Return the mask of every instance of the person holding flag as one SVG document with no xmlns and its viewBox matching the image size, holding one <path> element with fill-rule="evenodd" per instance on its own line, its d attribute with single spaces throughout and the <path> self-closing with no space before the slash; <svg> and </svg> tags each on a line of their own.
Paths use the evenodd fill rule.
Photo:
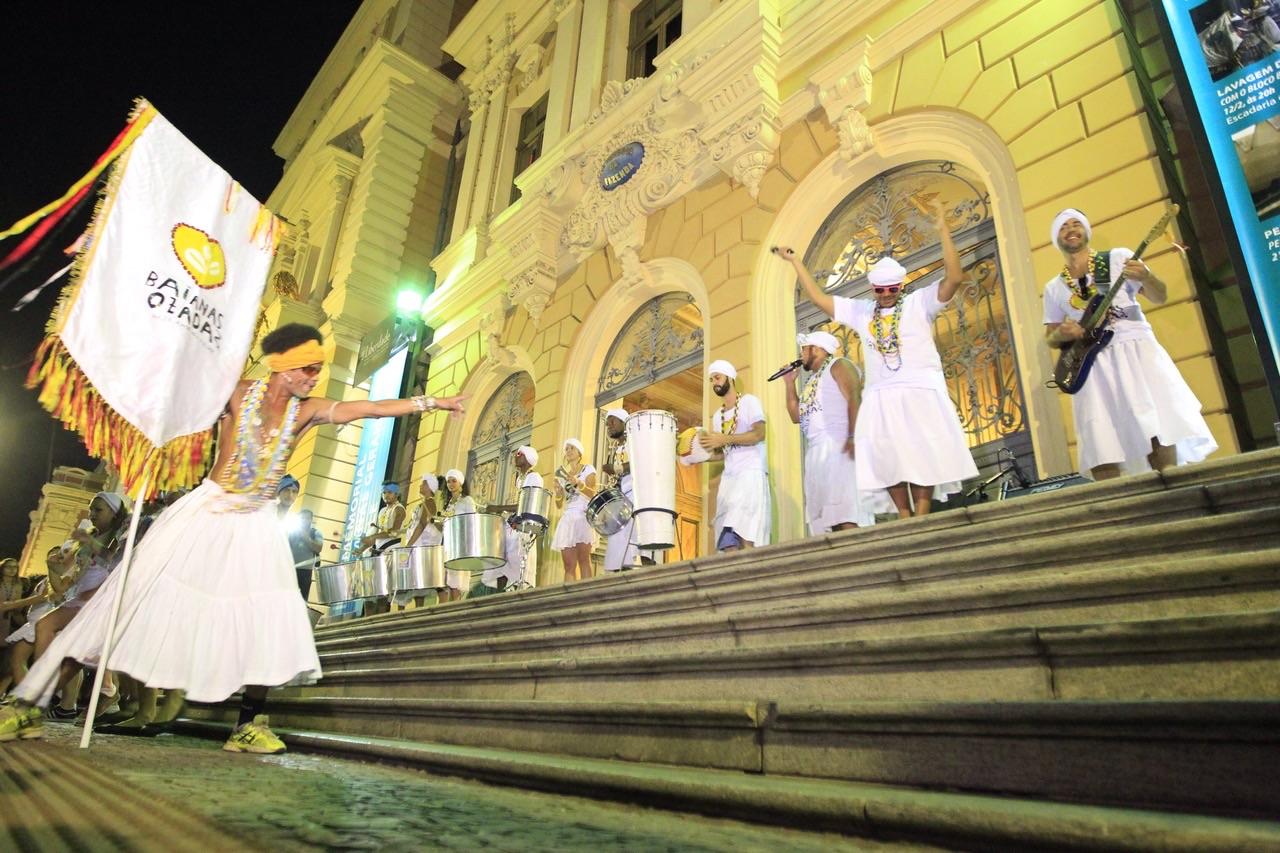
<svg viewBox="0 0 1280 853">
<path fill-rule="evenodd" d="M 111 652 L 110 669 L 127 673 L 150 687 L 185 690 L 190 700 L 215 703 L 244 688 L 239 724 L 223 748 L 232 752 L 277 753 L 286 749 L 261 716 L 268 686 L 313 682 L 321 676 L 311 626 L 297 589 L 293 558 L 276 516 L 276 489 L 299 438 L 315 426 L 441 410 L 463 412 L 462 396 L 342 402 L 312 396 L 326 356 L 318 329 L 291 323 L 267 335 L 261 343 L 270 378 L 239 382 L 221 419 L 216 459 L 207 479 L 158 518 L 135 554 L 121 604 L 118 635 Z M 121 574 L 114 573 L 31 669 L 15 693 L 16 702 L 0 710 L 0 742 L 43 735 L 41 707 L 48 704 L 57 683 L 74 675 L 77 661 L 93 666 L 100 655 L 103 631 Z"/>
</svg>

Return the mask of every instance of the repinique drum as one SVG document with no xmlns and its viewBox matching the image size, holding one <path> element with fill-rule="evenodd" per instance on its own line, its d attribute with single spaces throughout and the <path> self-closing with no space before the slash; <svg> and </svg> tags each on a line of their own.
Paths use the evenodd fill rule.
<svg viewBox="0 0 1280 853">
<path fill-rule="evenodd" d="M 413 592 L 430 589 L 439 589 L 445 587 L 445 570 L 442 545 L 432 545 L 392 549 L 389 553 L 394 561 L 395 566 L 393 576 L 395 592 Z"/>
<path fill-rule="evenodd" d="M 675 546 L 675 517 L 677 422 L 673 413 L 659 410 L 643 410 L 632 414 L 625 425 L 633 482 L 633 512 L 638 547 L 644 550 L 665 550 Z"/>
<path fill-rule="evenodd" d="M 632 504 L 619 488 L 614 487 L 597 493 L 588 504 L 586 511 L 586 517 L 591 527 L 598 533 L 604 536 L 610 536 L 618 532 L 631 520 L 633 512 Z"/>
<path fill-rule="evenodd" d="M 541 535 L 547 528 L 549 523 L 548 514 L 551 498 L 551 494 L 547 489 L 536 486 L 526 486 L 521 488 L 515 517 L 517 529 L 526 534 Z"/>
<path fill-rule="evenodd" d="M 501 515 L 484 513 L 467 513 L 453 516 L 445 520 L 443 530 L 444 564 L 451 570 L 479 572 L 505 564 L 504 531 L 505 520 Z"/>
</svg>

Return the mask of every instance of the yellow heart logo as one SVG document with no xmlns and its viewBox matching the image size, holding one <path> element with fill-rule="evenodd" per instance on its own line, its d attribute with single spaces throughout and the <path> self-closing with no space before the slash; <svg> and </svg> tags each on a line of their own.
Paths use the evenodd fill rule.
<svg viewBox="0 0 1280 853">
<path fill-rule="evenodd" d="M 184 224 L 178 224 L 172 230 L 172 245 L 177 258 L 199 287 L 209 289 L 220 287 L 225 283 L 226 278 L 225 257 L 220 243 L 198 228 Z"/>
</svg>

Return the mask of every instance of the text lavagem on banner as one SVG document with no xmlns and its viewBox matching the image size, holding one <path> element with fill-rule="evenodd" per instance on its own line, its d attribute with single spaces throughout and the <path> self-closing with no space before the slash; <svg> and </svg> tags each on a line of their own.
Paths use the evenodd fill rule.
<svg viewBox="0 0 1280 853">
<path fill-rule="evenodd" d="M 154 490 L 191 487 L 202 473 L 211 450 L 211 431 L 240 377 L 252 340 L 260 301 L 282 227 L 278 220 L 146 102 L 140 102 L 132 120 L 146 125 L 113 165 L 82 252 L 28 377 L 28 387 L 39 387 L 40 402 L 67 426 L 81 433 L 89 451 L 116 466 L 127 489 L 149 471 Z"/>
</svg>

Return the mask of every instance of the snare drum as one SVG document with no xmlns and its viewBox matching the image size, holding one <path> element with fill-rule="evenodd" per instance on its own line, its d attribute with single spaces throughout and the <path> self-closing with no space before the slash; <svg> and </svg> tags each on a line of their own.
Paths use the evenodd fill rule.
<svg viewBox="0 0 1280 853">
<path fill-rule="evenodd" d="M 467 513 L 453 516 L 445 520 L 443 531 L 444 563 L 450 570 L 480 572 L 506 563 L 503 532 L 505 520 L 501 515 L 484 513 Z"/>
<path fill-rule="evenodd" d="M 541 535 L 547 528 L 549 523 L 548 514 L 551 498 L 551 494 L 547 489 L 537 486 L 525 486 L 520 489 L 518 504 L 515 516 L 516 525 L 520 532 L 533 535 Z"/>
<path fill-rule="evenodd" d="M 633 505 L 620 489 L 615 487 L 597 493 L 587 505 L 586 516 L 589 524 L 596 532 L 604 536 L 610 536 L 620 531 L 632 519 Z"/>
</svg>

